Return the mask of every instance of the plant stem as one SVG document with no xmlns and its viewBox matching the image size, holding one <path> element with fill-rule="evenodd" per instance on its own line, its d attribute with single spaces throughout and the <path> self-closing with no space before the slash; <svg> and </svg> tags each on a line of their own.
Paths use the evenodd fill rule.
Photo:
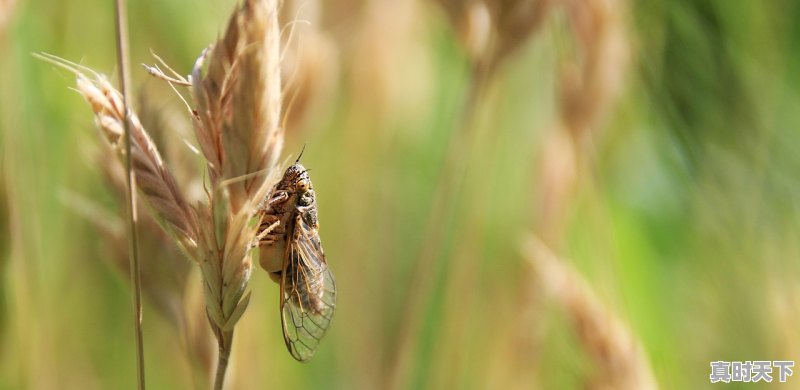
<svg viewBox="0 0 800 390">
<path fill-rule="evenodd" d="M 425 229 L 424 240 L 413 266 L 412 277 L 413 285 L 417 286 L 407 299 L 403 310 L 407 319 L 401 327 L 401 340 L 412 340 L 417 339 L 422 328 L 423 315 L 426 306 L 430 304 L 437 270 L 443 259 L 439 251 L 445 232 L 440 228 L 450 220 L 454 220 L 457 206 L 465 182 L 470 159 L 474 158 L 475 154 L 474 150 L 479 137 L 475 128 L 480 104 L 490 81 L 488 64 L 482 62 L 471 65 L 470 74 L 471 78 L 465 99 L 460 108 L 459 114 L 454 123 L 454 127 L 434 194 L 431 209 Z M 402 343 L 395 353 L 392 371 L 388 380 L 390 389 L 407 387 L 406 381 L 416 347 L 415 343 Z"/>
<path fill-rule="evenodd" d="M 119 81 L 125 113 L 124 129 L 125 145 L 125 160 L 127 195 L 127 202 L 129 226 L 129 245 L 131 282 L 134 290 L 133 297 L 134 326 L 136 350 L 137 376 L 138 389 L 145 390 L 144 354 L 143 349 L 141 292 L 140 271 L 138 251 L 137 216 L 136 216 L 134 183 L 135 179 L 131 164 L 131 144 L 129 96 L 129 75 L 127 66 L 128 60 L 128 50 L 127 27 L 125 13 L 125 0 L 115 0 L 117 58 L 119 73 Z"/>
<path fill-rule="evenodd" d="M 215 379 L 214 390 L 222 390 L 230 356 L 232 347 L 233 331 L 226 332 L 218 331 L 217 336 L 219 346 L 219 350 L 216 374 Z"/>
</svg>

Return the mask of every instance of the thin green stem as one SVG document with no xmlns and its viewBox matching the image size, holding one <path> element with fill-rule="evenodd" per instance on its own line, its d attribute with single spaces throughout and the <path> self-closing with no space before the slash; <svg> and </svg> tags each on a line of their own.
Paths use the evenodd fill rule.
<svg viewBox="0 0 800 390">
<path fill-rule="evenodd" d="M 137 218 L 135 204 L 135 192 L 134 187 L 135 179 L 131 164 L 131 143 L 129 98 L 128 93 L 129 89 L 128 50 L 127 27 L 125 13 L 125 0 L 115 0 L 117 59 L 119 71 L 119 81 L 125 113 L 124 129 L 125 145 L 125 160 L 127 195 L 127 202 L 129 226 L 129 245 L 131 282 L 133 287 L 133 306 L 136 353 L 138 390 L 145 390 L 145 379 L 142 325 L 141 286 L 138 247 Z"/>
<path fill-rule="evenodd" d="M 214 390 L 222 390 L 227 369 L 232 347 L 233 335 L 233 331 L 226 332 L 217 332 L 217 338 L 219 346 L 219 352 L 215 379 Z"/>
<path fill-rule="evenodd" d="M 440 244 L 446 235 L 442 227 L 450 221 L 454 220 L 469 167 L 469 162 L 475 157 L 474 150 L 479 139 L 475 126 L 481 101 L 490 81 L 489 64 L 482 62 L 470 64 L 471 80 L 466 93 L 466 97 L 454 122 L 454 127 L 434 194 L 431 210 L 425 230 L 424 240 L 414 264 L 412 274 L 413 285 L 417 286 L 407 298 L 404 309 L 406 320 L 401 328 L 401 340 L 416 340 L 423 326 L 425 307 L 430 304 L 435 281 L 443 265 Z M 406 381 L 417 346 L 413 343 L 402 343 L 395 353 L 395 359 L 389 381 L 389 388 L 400 388 L 407 387 Z"/>
</svg>

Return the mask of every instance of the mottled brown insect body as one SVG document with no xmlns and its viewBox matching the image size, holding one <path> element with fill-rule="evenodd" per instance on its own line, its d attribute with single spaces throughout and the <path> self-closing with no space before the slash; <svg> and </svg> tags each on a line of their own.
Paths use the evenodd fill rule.
<svg viewBox="0 0 800 390">
<path fill-rule="evenodd" d="M 315 193 L 307 170 L 297 162 L 289 167 L 262 207 L 262 219 L 260 231 L 273 227 L 260 241 L 260 264 L 281 287 L 281 308 L 284 337 L 288 348 L 293 357 L 301 362 L 310 360 L 330 323 L 335 306 L 335 282 L 326 262 L 319 235 Z"/>
<path fill-rule="evenodd" d="M 292 220 L 298 211 L 297 207 L 310 207 L 314 208 L 314 212 L 316 216 L 315 203 L 315 197 L 307 171 L 301 164 L 295 163 L 287 169 L 282 177 L 262 206 L 262 221 L 259 231 L 262 231 L 277 222 L 279 223 L 266 236 L 261 239 L 260 264 L 277 281 L 283 269 L 287 239 L 292 237 L 286 233 L 291 231 Z M 299 182 L 308 183 L 306 190 L 301 192 L 298 188 Z M 308 203 L 304 206 L 300 203 Z"/>
</svg>

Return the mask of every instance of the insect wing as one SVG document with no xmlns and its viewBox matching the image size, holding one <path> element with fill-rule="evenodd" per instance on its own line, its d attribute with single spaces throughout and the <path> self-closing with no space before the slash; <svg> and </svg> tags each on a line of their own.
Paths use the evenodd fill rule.
<svg viewBox="0 0 800 390">
<path fill-rule="evenodd" d="M 333 276 L 325 261 L 319 238 L 315 229 L 310 228 L 298 215 L 295 225 L 295 232 L 287 245 L 287 253 L 281 278 L 281 314 L 284 338 L 289 351 L 296 360 L 304 362 L 312 358 L 331 321 L 335 307 L 336 290 Z"/>
</svg>

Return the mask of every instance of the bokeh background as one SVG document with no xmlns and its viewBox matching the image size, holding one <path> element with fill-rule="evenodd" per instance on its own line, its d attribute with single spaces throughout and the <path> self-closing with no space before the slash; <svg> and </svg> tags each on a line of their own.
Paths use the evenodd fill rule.
<svg viewBox="0 0 800 390">
<path fill-rule="evenodd" d="M 280 329 L 277 286 L 260 269 L 251 280 L 253 299 L 237 330 L 228 388 L 709 388 L 709 361 L 800 360 L 800 3 L 795 1 L 453 0 L 285 0 L 282 17 L 285 53 L 287 160 L 306 147 L 303 158 L 317 189 L 322 240 L 340 292 L 335 320 L 312 363 L 297 364 L 285 350 Z M 30 55 L 45 51 L 112 75 L 115 71 L 113 10 L 111 1 L 0 0 L 0 346 L 0 389 L 103 389 L 132 387 L 135 381 L 134 345 L 120 193 L 87 105 L 72 89 L 75 77 Z M 194 143 L 180 102 L 171 90 L 135 64 L 155 62 L 151 50 L 184 75 L 201 51 L 221 34 L 234 1 L 131 0 L 129 17 L 134 83 L 141 113 L 187 193 L 200 197 L 197 161 L 184 142 Z M 144 327 L 147 382 L 151 388 L 205 388 L 213 352 L 201 303 L 198 273 L 150 224 L 142 223 L 145 288 Z M 800 387 L 800 377 L 792 377 L 786 387 Z"/>
</svg>

